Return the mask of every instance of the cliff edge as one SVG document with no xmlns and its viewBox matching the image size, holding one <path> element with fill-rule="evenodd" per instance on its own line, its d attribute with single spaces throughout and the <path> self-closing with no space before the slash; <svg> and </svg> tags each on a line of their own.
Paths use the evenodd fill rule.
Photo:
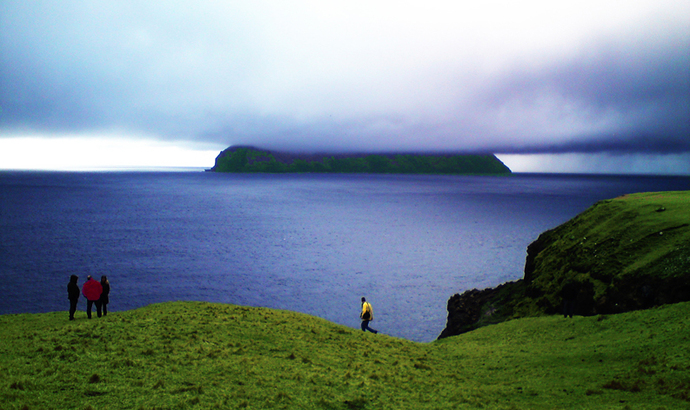
<svg viewBox="0 0 690 410">
<path fill-rule="evenodd" d="M 631 194 L 609 200 L 600 201 L 581 214 L 557 228 L 544 232 L 528 247 L 523 279 L 484 290 L 473 289 L 451 297 L 447 303 L 448 317 L 446 327 L 438 338 L 460 334 L 483 326 L 516 318 L 561 313 L 566 292 L 572 294 L 576 315 L 612 314 L 690 300 L 690 191 Z"/>
</svg>

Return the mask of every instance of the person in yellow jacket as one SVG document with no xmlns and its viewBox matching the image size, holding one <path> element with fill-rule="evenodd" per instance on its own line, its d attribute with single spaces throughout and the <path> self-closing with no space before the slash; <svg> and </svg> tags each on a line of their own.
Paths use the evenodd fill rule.
<svg viewBox="0 0 690 410">
<path fill-rule="evenodd" d="M 362 311 L 360 315 L 360 319 L 362 319 L 361 326 L 362 331 L 368 330 L 376 334 L 378 331 L 369 327 L 369 322 L 374 319 L 373 309 L 370 303 L 366 302 L 365 296 L 361 298 L 362 306 Z"/>
</svg>

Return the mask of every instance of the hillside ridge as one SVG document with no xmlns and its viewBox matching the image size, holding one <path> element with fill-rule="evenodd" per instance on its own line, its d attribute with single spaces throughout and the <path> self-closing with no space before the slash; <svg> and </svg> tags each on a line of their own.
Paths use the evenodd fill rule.
<svg viewBox="0 0 690 410">
<path fill-rule="evenodd" d="M 2 409 L 58 409 L 207 408 L 294 409 L 315 408 L 345 410 L 360 409 L 556 409 L 579 408 L 595 409 L 630 408 L 652 410 L 686 408 L 690 401 L 690 368 L 687 361 L 690 302 L 610 316 L 583 317 L 567 320 L 553 316 L 515 320 L 431 343 L 418 343 L 381 334 L 376 335 L 300 313 L 271 309 L 202 302 L 166 302 L 128 311 L 112 312 L 101 318 L 88 320 L 82 310 L 74 321 L 67 321 L 67 312 L 0 315 L 0 401 Z"/>
<path fill-rule="evenodd" d="M 619 313 L 690 300 L 690 191 L 663 192 L 638 193 L 598 202 L 578 216 L 555 228 L 544 232 L 528 247 L 523 279 L 482 290 L 473 289 L 452 296 L 447 302 L 448 318 L 446 326 L 439 338 L 460 334 L 482 326 L 520 317 L 561 314 L 566 286 L 574 290 L 575 315 L 591 315 Z"/>
</svg>

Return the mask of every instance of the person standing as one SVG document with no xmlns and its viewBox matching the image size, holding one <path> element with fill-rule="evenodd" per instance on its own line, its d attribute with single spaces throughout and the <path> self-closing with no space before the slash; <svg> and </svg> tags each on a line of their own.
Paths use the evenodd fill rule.
<svg viewBox="0 0 690 410">
<path fill-rule="evenodd" d="M 102 292 L 99 300 L 101 305 L 102 311 L 103 316 L 107 315 L 107 304 L 109 303 L 109 299 L 110 285 L 107 276 L 103 275 L 101 278 L 101 282 Z M 97 308 L 98 310 L 98 305 Z M 100 318 L 100 313 L 99 316 Z"/>
<path fill-rule="evenodd" d="M 562 289 L 561 294 L 563 301 L 563 312 L 564 318 L 572 318 L 575 312 L 576 308 L 577 300 L 580 289 L 578 283 L 572 280 L 568 280 L 564 285 Z"/>
<path fill-rule="evenodd" d="M 97 281 L 93 279 L 91 275 L 87 275 L 87 280 L 84 284 L 82 288 L 82 294 L 86 297 L 87 301 L 87 317 L 91 320 L 91 310 L 94 303 L 96 304 L 97 312 L 98 317 L 101 317 L 101 310 L 100 297 L 102 292 L 102 288 L 101 284 Z"/>
<path fill-rule="evenodd" d="M 70 275 L 70 281 L 67 286 L 68 298 L 70 302 L 69 320 L 75 320 L 74 315 L 76 311 L 80 293 L 79 287 L 77 282 L 79 277 L 76 275 Z"/>
<path fill-rule="evenodd" d="M 362 307 L 362 311 L 360 315 L 360 319 L 362 319 L 361 326 L 362 331 L 368 330 L 373 333 L 378 333 L 378 331 L 374 329 L 369 327 L 369 322 L 374 320 L 373 309 L 370 303 L 366 301 L 365 297 L 361 297 Z"/>
</svg>

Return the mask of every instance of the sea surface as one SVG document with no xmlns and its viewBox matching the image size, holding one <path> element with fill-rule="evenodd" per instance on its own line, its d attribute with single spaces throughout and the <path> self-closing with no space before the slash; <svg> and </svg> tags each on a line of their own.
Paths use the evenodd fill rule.
<svg viewBox="0 0 690 410">
<path fill-rule="evenodd" d="M 286 309 L 305 313 L 358 329 L 361 296 L 366 296 L 374 307 L 375 319 L 370 325 L 383 333 L 424 343 L 434 340 L 445 326 L 447 298 L 468 289 L 488 287 L 522 278 L 527 246 L 542 232 L 555 227 L 582 212 L 596 201 L 634 192 L 690 189 L 690 177 L 673 177 L 516 174 L 507 177 L 469 176 L 327 174 L 225 174 L 200 172 L 47 172 L 3 171 L 0 180 L 0 314 L 64 311 L 66 321 L 68 306 L 66 287 L 70 274 L 78 274 L 80 287 L 87 275 L 107 275 L 112 285 L 110 311 L 126 310 L 164 301 L 193 300 Z M 83 297 L 76 317 L 85 320 Z"/>
</svg>

